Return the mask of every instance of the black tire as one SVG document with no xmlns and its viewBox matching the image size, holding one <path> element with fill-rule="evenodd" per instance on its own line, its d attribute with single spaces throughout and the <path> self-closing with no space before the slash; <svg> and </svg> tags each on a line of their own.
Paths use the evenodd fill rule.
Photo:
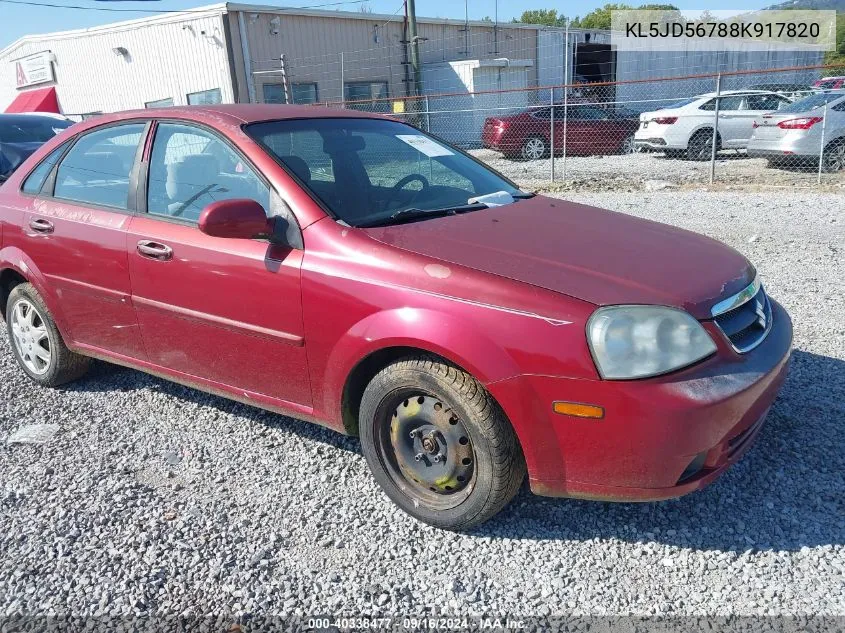
<svg viewBox="0 0 845 633">
<path fill-rule="evenodd" d="M 834 173 L 845 169 L 845 139 L 840 138 L 829 143 L 825 148 L 822 159 L 822 170 L 826 173 Z"/>
<path fill-rule="evenodd" d="M 392 501 L 408 514 L 430 525 L 449 530 L 466 530 L 491 518 L 508 504 L 520 488 L 526 473 L 525 461 L 515 433 L 502 410 L 480 383 L 471 376 L 433 356 L 419 355 L 398 361 L 382 369 L 367 386 L 361 402 L 359 425 L 363 453 L 376 480 Z M 422 459 L 406 459 L 408 448 L 413 453 L 433 436 L 443 444 L 436 453 L 426 453 Z M 451 428 L 461 436 L 457 444 L 447 438 Z M 432 463 L 428 458 L 442 454 L 444 463 Z M 447 473 L 436 480 L 436 487 L 424 479 L 433 479 L 439 472 Z M 429 420 L 427 435 L 420 431 L 424 420 Z M 423 407 L 428 407 L 434 418 L 425 418 Z M 455 475 L 455 468 L 461 468 L 464 475 Z M 459 454 L 472 456 L 456 460 Z M 415 407 L 410 415 L 403 414 Z"/>
<path fill-rule="evenodd" d="M 635 142 L 635 138 L 633 134 L 632 134 L 625 137 L 621 143 L 617 151 L 618 154 L 625 155 L 640 153 L 641 149 L 637 147 Z"/>
<path fill-rule="evenodd" d="M 549 157 L 549 142 L 542 136 L 536 134 L 526 138 L 520 150 L 520 155 L 523 160 L 537 160 Z"/>
<path fill-rule="evenodd" d="M 687 159 L 691 160 L 700 161 L 710 160 L 712 155 L 713 133 L 713 129 L 702 129 L 693 134 L 688 143 L 686 154 Z M 716 151 L 720 151 L 720 138 L 717 134 L 716 143 Z"/>
<path fill-rule="evenodd" d="M 6 308 L 6 321 L 8 338 L 13 353 L 21 369 L 37 384 L 48 387 L 55 387 L 75 380 L 86 374 L 92 360 L 69 350 L 65 344 L 49 310 L 37 290 L 27 282 L 16 286 L 9 295 Z M 21 323 L 12 323 L 23 314 L 29 315 L 33 308 L 31 331 L 43 332 L 42 343 L 33 343 L 29 336 L 29 332 L 24 333 L 29 343 L 29 352 L 23 343 L 18 342 L 14 329 Z M 49 360 L 37 359 L 32 351 L 37 344 L 49 355 Z"/>
</svg>

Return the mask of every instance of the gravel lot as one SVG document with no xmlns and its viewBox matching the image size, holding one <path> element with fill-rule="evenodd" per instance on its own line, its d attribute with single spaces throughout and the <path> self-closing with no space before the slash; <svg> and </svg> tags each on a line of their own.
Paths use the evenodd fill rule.
<svg viewBox="0 0 845 633">
<path fill-rule="evenodd" d="M 638 190 L 649 187 L 648 181 L 672 184 L 680 187 L 709 183 L 710 161 L 699 162 L 666 157 L 661 153 L 638 153 L 627 155 L 586 156 L 571 156 L 566 159 L 565 177 L 562 157 L 556 157 L 556 186 L 565 189 L 600 191 Z M 736 188 L 783 187 L 798 186 L 812 188 L 817 186 L 817 172 L 808 166 L 789 168 L 769 168 L 765 159 L 750 159 L 742 152 L 729 150 L 718 153 L 715 171 L 715 186 Z M 527 161 L 507 159 L 492 150 L 472 150 L 472 154 L 515 181 L 530 187 L 547 187 L 550 176 L 550 159 Z M 845 172 L 822 174 L 822 186 L 837 191 L 845 186 Z"/>
<path fill-rule="evenodd" d="M 374 487 L 357 442 L 307 424 L 192 391 L 130 370 L 98 364 L 91 376 L 66 389 L 51 391 L 34 388 L 15 366 L 3 331 L 0 348 L 0 614 L 216 614 L 421 613 L 754 615 L 795 614 L 845 615 L 845 219 L 843 195 L 807 193 L 665 192 L 651 193 L 583 193 L 573 199 L 684 226 L 717 237 L 747 254 L 758 266 L 771 294 L 784 303 L 795 321 L 795 355 L 788 381 L 755 448 L 714 486 L 682 499 L 656 504 L 612 504 L 536 498 L 524 491 L 502 515 L 468 535 L 439 532 L 404 516 Z M 44 446 L 8 444 L 6 438 L 23 424 L 58 424 L 58 433 Z"/>
</svg>

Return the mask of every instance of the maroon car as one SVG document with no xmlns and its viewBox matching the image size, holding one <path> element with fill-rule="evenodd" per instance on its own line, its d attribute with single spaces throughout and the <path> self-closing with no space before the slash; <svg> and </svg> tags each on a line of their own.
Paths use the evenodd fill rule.
<svg viewBox="0 0 845 633">
<path fill-rule="evenodd" d="M 296 106 L 243 105 L 147 110 L 104 116 L 76 125 L 37 150 L 0 189 L 0 301 L 12 353 L 23 372 L 41 386 L 53 387 L 81 377 L 95 357 L 357 436 L 377 483 L 406 512 L 436 526 L 460 530 L 484 521 L 506 506 L 526 477 L 537 494 L 611 500 L 658 500 L 698 490 L 717 478 L 751 446 L 785 376 L 793 329 L 786 311 L 766 294 L 753 266 L 741 254 L 707 237 L 634 217 L 527 193 L 463 152 L 402 123 L 371 114 Z"/>
<path fill-rule="evenodd" d="M 578 104 L 566 106 L 567 115 L 564 123 L 564 106 L 533 108 L 513 116 L 491 117 L 486 119 L 482 133 L 483 147 L 502 152 L 506 157 L 533 160 L 548 157 L 554 135 L 555 154 L 562 153 L 565 144 L 567 154 L 575 155 L 590 155 L 634 152 L 634 133 L 640 124 L 638 114 L 624 109 L 611 109 L 594 105 Z"/>
</svg>

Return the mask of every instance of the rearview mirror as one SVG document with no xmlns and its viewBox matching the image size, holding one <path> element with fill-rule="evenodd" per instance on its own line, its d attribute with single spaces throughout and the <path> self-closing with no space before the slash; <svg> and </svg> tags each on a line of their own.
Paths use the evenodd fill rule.
<svg viewBox="0 0 845 633">
<path fill-rule="evenodd" d="M 199 218 L 198 224 L 200 231 L 207 235 L 216 237 L 250 239 L 272 232 L 263 207 L 256 201 L 249 199 L 231 199 L 211 203 L 204 208 Z"/>
</svg>

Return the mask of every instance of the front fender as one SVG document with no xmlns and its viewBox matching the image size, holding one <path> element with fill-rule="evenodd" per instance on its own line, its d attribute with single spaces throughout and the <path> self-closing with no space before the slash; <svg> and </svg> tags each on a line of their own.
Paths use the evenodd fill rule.
<svg viewBox="0 0 845 633">
<path fill-rule="evenodd" d="M 10 269 L 16 272 L 33 285 L 44 301 L 65 342 L 72 341 L 72 335 L 66 319 L 60 307 L 61 303 L 51 289 L 44 276 L 29 256 L 19 248 L 11 246 L 0 249 L 0 271 Z"/>
<path fill-rule="evenodd" d="M 314 377 L 314 384 L 325 384 L 322 401 L 323 410 L 334 418 L 340 415 L 343 387 L 349 375 L 360 361 L 375 352 L 392 347 L 410 347 L 434 353 L 459 366 L 484 384 L 515 376 L 520 373 L 515 361 L 507 352 L 469 322 L 454 315 L 431 309 L 405 307 L 376 312 L 357 322 L 336 342 L 329 355 L 324 377 Z"/>
</svg>

